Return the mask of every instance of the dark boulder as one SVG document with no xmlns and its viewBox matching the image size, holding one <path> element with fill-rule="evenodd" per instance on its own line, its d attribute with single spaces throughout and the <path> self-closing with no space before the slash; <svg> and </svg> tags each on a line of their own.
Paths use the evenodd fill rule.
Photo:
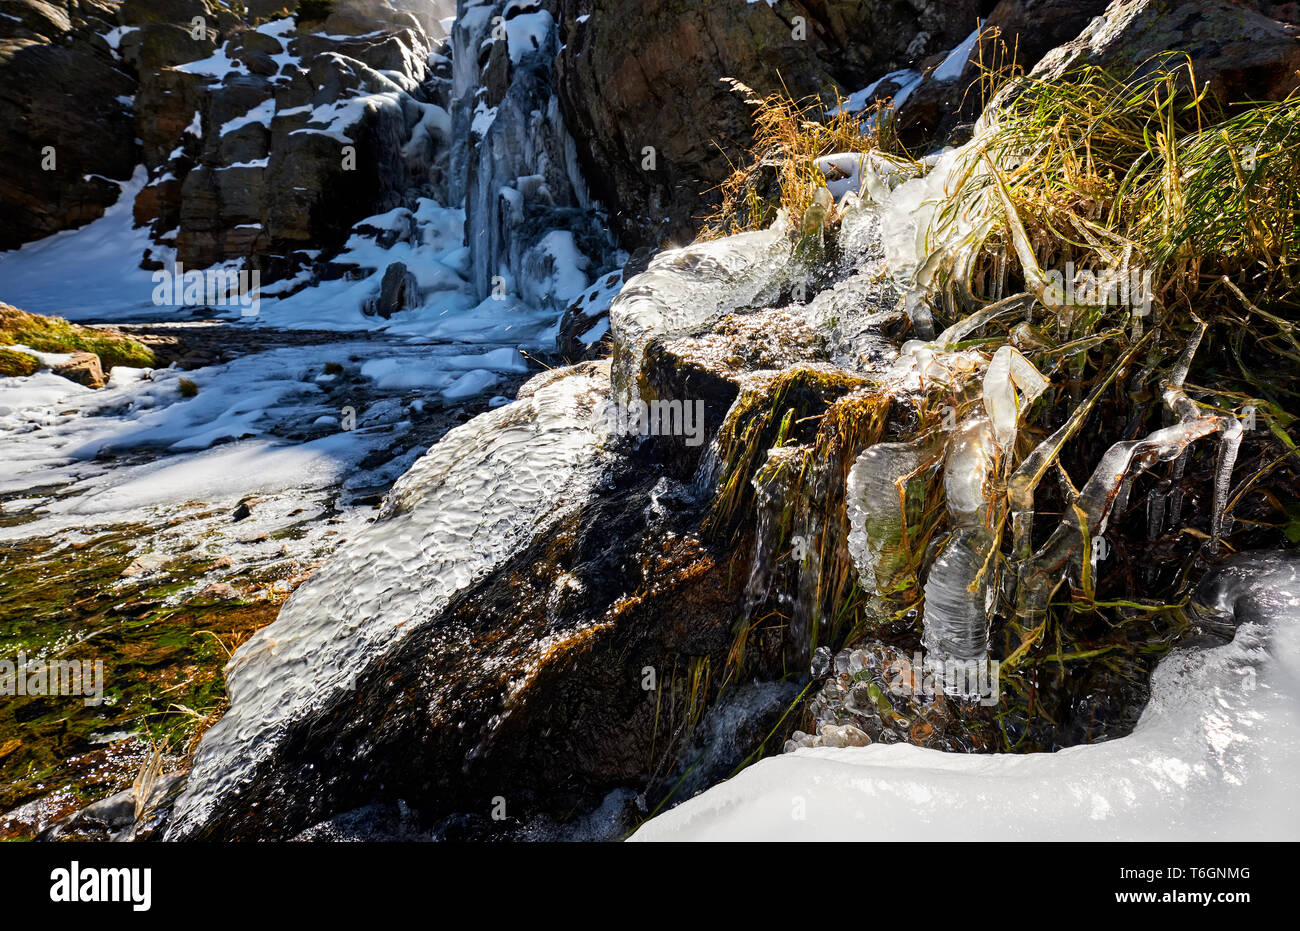
<svg viewBox="0 0 1300 931">
<path fill-rule="evenodd" d="M 711 200 L 709 192 L 723 180 L 751 141 L 752 107 L 724 78 L 741 82 L 762 97 L 787 91 L 797 98 L 851 92 L 893 69 L 918 63 L 932 53 L 953 47 L 972 30 L 983 5 L 973 0 L 921 5 L 833 0 L 803 3 L 683 3 L 672 0 L 565 0 L 561 4 L 563 48 L 557 60 L 558 92 L 593 192 L 610 211 L 612 223 L 627 247 L 691 238 Z"/>
<path fill-rule="evenodd" d="M 0 158 L 6 169 L 0 173 L 0 250 L 7 250 L 67 228 L 81 226 L 99 217 L 120 195 L 119 183 L 129 179 L 139 159 L 130 104 L 136 90 L 135 80 L 101 36 L 112 29 L 112 7 L 95 3 L 80 4 L 77 13 L 41 0 L 16 0 L 5 5 L 5 16 L 0 18 Z"/>
</svg>

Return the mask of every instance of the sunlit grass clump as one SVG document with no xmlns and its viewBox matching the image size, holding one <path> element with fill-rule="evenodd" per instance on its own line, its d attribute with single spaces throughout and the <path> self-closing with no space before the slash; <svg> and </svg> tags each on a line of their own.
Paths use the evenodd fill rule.
<svg viewBox="0 0 1300 931">
<path fill-rule="evenodd" d="M 39 352 L 64 353 L 82 351 L 95 353 L 106 370 L 118 365 L 140 368 L 157 365 L 153 351 L 140 342 L 115 334 L 73 324 L 62 318 L 31 314 L 0 303 L 0 346 L 24 345 Z"/>
<path fill-rule="evenodd" d="M 946 270 L 956 298 L 974 296 L 993 301 L 1005 295 L 1003 263 L 1019 264 L 1024 285 L 1050 307 L 1061 299 L 1047 290 L 1042 270 L 1073 264 L 1076 269 L 1138 269 L 1151 273 L 1156 307 L 1203 313 L 1210 298 L 1253 313 L 1249 303 L 1294 305 L 1300 237 L 1297 225 L 1300 195 L 1300 94 L 1282 101 L 1240 102 L 1225 110 L 1211 101 L 1188 63 L 1170 59 L 1145 76 L 1123 78 L 1090 66 L 1056 79 L 1020 78 L 1012 86 L 1016 98 L 999 110 L 965 165 L 966 173 L 933 231 L 939 241 L 964 215 L 980 212 L 979 200 L 1002 205 L 992 225 L 964 244 L 974 261 L 964 267 L 953 261 Z"/>
<path fill-rule="evenodd" d="M 1230 553 L 1277 548 L 1300 538 L 1292 499 L 1300 478 L 1296 423 L 1300 407 L 1300 304 L 1296 289 L 1300 260 L 1300 92 L 1280 101 L 1220 101 L 1209 94 L 1185 58 L 1169 57 L 1125 76 L 1088 66 L 1051 79 L 1005 73 L 969 144 L 943 158 L 907 162 L 906 175 L 922 179 L 903 196 L 878 198 L 887 269 L 910 292 L 905 304 L 912 332 L 939 355 L 974 351 L 987 362 L 1007 352 L 1045 385 L 1017 411 L 1011 435 L 992 450 L 979 532 L 989 541 L 970 591 L 988 590 L 989 652 L 1002 663 L 1005 702 L 996 716 L 1007 749 L 1051 749 L 1075 704 L 1108 695 L 1112 717 L 1130 713 L 1155 662 L 1187 629 L 1186 607 L 1205 568 Z M 835 648 L 915 620 L 919 634 L 935 555 L 957 536 L 943 496 L 950 431 L 986 414 L 995 379 L 979 365 L 911 398 L 918 415 L 888 439 L 935 446 L 909 481 L 918 486 L 918 508 L 904 510 L 905 568 L 888 591 L 857 592 L 839 524 L 820 520 L 839 507 L 824 496 L 750 515 L 765 532 L 772 550 L 799 535 L 810 555 L 798 571 L 776 570 L 797 610 L 777 619 L 796 637 Z M 807 237 L 809 214 L 830 230 L 844 207 L 817 214 L 826 183 L 814 161 L 832 152 L 868 152 L 902 163 L 875 132 L 836 111 L 824 122 L 793 102 L 770 98 L 759 106 L 752 163 L 729 178 L 707 236 L 765 227 L 784 209 L 794 236 Z M 737 492 L 767 481 L 762 455 L 724 443 L 718 510 L 739 527 L 751 501 Z M 859 415 L 874 427 L 892 392 L 884 386 Z M 805 455 L 785 455 L 777 466 L 827 462 L 803 441 Z M 870 444 L 851 424 L 846 434 L 864 438 L 841 449 L 846 464 Z M 776 413 L 755 438 L 765 452 Z M 732 653 L 752 655 L 753 635 Z M 915 280 L 904 278 L 913 244 Z M 915 244 L 904 220 L 920 221 Z M 840 468 L 827 481 L 841 487 Z"/>
<path fill-rule="evenodd" d="M 881 131 L 867 124 L 840 106 L 826 107 L 818 100 L 797 101 L 778 94 L 760 100 L 751 98 L 748 102 L 754 106 L 754 143 L 744 159 L 718 188 L 722 200 L 716 211 L 704 219 L 700 239 L 713 239 L 741 232 L 766 229 L 783 208 L 796 232 L 831 224 L 835 218 L 833 209 L 817 204 L 815 223 L 808 214 L 826 181 L 814 160 L 834 153 L 865 152 L 885 147 L 886 141 Z"/>
</svg>

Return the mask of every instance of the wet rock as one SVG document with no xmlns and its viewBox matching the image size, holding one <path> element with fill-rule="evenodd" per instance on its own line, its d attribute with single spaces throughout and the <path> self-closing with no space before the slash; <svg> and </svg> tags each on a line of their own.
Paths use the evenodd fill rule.
<svg viewBox="0 0 1300 931">
<path fill-rule="evenodd" d="M 67 791 L 58 791 L 29 802 L 0 815 L 0 839 L 31 839 L 54 823 L 75 813 L 80 804 L 75 795 Z"/>
<path fill-rule="evenodd" d="M 829 663 L 829 678 L 812 699 L 808 712 L 813 721 L 813 733 L 795 732 L 785 746 L 787 752 L 810 746 L 844 747 L 863 746 L 873 743 L 908 743 L 928 748 L 965 753 L 993 748 L 995 732 L 991 711 L 976 704 L 956 702 L 932 686 L 933 681 L 918 659 L 919 655 L 878 641 L 866 641 L 836 654 Z M 830 652 L 823 649 L 818 660 L 826 668 Z"/>
<path fill-rule="evenodd" d="M 214 601 L 231 601 L 238 600 L 242 597 L 239 591 L 228 583 L 220 582 L 208 586 L 199 593 L 198 598 Z"/>
<path fill-rule="evenodd" d="M 36 836 L 37 841 L 66 842 L 101 842 L 157 839 L 170 820 L 170 807 L 184 784 L 185 772 L 176 772 L 159 777 L 143 788 L 138 784 L 99 801 L 51 824 Z"/>
<path fill-rule="evenodd" d="M 54 373 L 86 387 L 95 388 L 103 387 L 107 383 L 98 354 L 88 352 L 75 352 L 69 360 L 53 367 Z"/>
<path fill-rule="evenodd" d="M 522 390 L 520 401 L 456 430 L 394 489 L 372 529 L 294 593 L 277 623 L 243 647 L 229 678 L 233 710 L 209 732 L 171 834 L 175 837 L 288 837 L 345 811 L 403 800 L 426 822 L 458 812 L 489 812 L 495 795 L 506 798 L 512 819 L 597 805 L 612 789 L 646 782 L 647 760 L 664 756 L 664 770 L 675 764 L 670 736 L 685 719 L 685 669 L 693 664 L 722 670 L 733 641 L 734 612 L 744 575 L 735 555 L 705 547 L 689 530 L 699 519 L 689 494 L 675 492 L 606 449 L 591 425 L 608 367 L 589 363 L 575 370 L 544 373 Z M 515 457 L 509 474 L 523 481 L 523 499 L 504 489 L 483 498 L 495 511 L 481 515 L 478 500 L 462 517 L 444 496 L 461 488 L 445 470 L 489 474 L 483 455 Z M 277 677 L 291 693 L 276 696 L 247 684 L 278 675 L 264 664 L 290 663 L 305 649 L 329 683 Z M 386 554 L 365 589 L 337 584 L 332 576 L 361 560 L 373 545 Z M 499 561 L 478 569 L 462 560 L 490 542 Z M 430 520 L 434 538 L 456 541 L 445 557 L 420 540 Z M 566 406 L 575 420 L 561 429 L 554 422 Z M 392 551 L 409 539 L 414 563 Z M 458 568 L 454 578 L 440 568 L 454 554 Z M 644 687 L 648 668 L 658 671 L 656 688 Z M 572 464 L 550 460 L 562 448 Z M 260 733 L 250 755 L 249 727 Z"/>
<path fill-rule="evenodd" d="M 622 274 L 615 272 L 607 275 L 571 303 L 562 317 L 556 341 L 557 350 L 563 358 L 572 361 L 603 358 L 609 355 L 612 351 L 608 319 L 610 306 L 622 287 L 625 278 Z"/>
<path fill-rule="evenodd" d="M 383 277 L 379 294 L 372 304 L 366 310 L 387 320 L 394 314 L 418 306 L 420 302 L 420 295 L 418 281 L 402 262 L 394 262 L 388 266 Z"/>
</svg>

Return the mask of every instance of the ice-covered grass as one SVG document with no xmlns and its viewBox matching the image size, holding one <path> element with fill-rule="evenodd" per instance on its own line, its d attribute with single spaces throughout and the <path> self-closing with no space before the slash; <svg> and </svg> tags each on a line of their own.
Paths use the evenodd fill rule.
<svg viewBox="0 0 1300 931">
<path fill-rule="evenodd" d="M 1300 576 L 1293 561 L 1254 576 L 1253 592 L 1237 598 L 1238 618 L 1244 620 L 1231 643 L 1211 648 L 1184 647 L 1164 659 L 1152 678 L 1152 698 L 1132 735 L 1101 744 L 1029 755 L 948 753 L 902 744 L 836 749 L 804 749 L 764 761 L 642 826 L 633 840 L 851 840 L 876 842 L 972 840 L 1300 840 L 1300 802 L 1295 798 L 1293 773 L 1300 754 Z"/>
</svg>

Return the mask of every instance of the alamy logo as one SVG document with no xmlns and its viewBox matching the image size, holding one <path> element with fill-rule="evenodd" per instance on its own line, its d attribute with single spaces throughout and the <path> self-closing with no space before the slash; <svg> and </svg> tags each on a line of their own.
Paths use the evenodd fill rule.
<svg viewBox="0 0 1300 931">
<path fill-rule="evenodd" d="M 209 268 L 202 271 L 191 269 L 187 271 L 181 263 L 177 263 L 170 269 L 160 269 L 151 274 L 155 286 L 151 297 L 155 306 L 193 306 L 198 307 L 241 306 L 243 316 L 257 316 L 260 310 L 260 271 L 236 270 L 227 268 Z"/>
<path fill-rule="evenodd" d="M 99 706 L 103 700 L 104 673 L 102 660 L 51 660 L 28 660 L 26 652 L 19 651 L 16 660 L 0 659 L 0 696 L 83 696 L 86 706 Z"/>
<path fill-rule="evenodd" d="M 68 868 L 57 868 L 50 873 L 51 880 L 50 899 L 54 902 L 130 902 L 135 912 L 149 911 L 151 904 L 151 868 L 81 868 L 78 861 L 73 860 Z"/>
<path fill-rule="evenodd" d="M 985 707 L 997 705 L 1000 695 L 1000 662 L 996 660 L 962 660 L 951 658 L 940 660 L 927 660 L 923 653 L 917 652 L 909 659 L 901 657 L 885 668 L 884 674 L 892 694 L 936 698 L 940 693 L 969 700 L 977 700 Z"/>
<path fill-rule="evenodd" d="M 639 400 L 629 405 L 607 400 L 597 419 L 597 429 L 610 434 L 625 436 L 683 436 L 687 447 L 702 446 L 705 430 L 704 421 L 705 405 L 703 400 L 688 401 L 674 400 L 669 401 L 657 400 L 646 402 Z"/>
<path fill-rule="evenodd" d="M 1076 269 L 1073 262 L 1067 262 L 1064 274 L 1058 269 L 1047 270 L 1045 275 L 1060 302 L 1068 306 L 1113 306 L 1131 307 L 1135 316 L 1148 316 L 1154 299 L 1153 276 L 1151 270 L 1105 268 L 1100 270 Z"/>
</svg>

